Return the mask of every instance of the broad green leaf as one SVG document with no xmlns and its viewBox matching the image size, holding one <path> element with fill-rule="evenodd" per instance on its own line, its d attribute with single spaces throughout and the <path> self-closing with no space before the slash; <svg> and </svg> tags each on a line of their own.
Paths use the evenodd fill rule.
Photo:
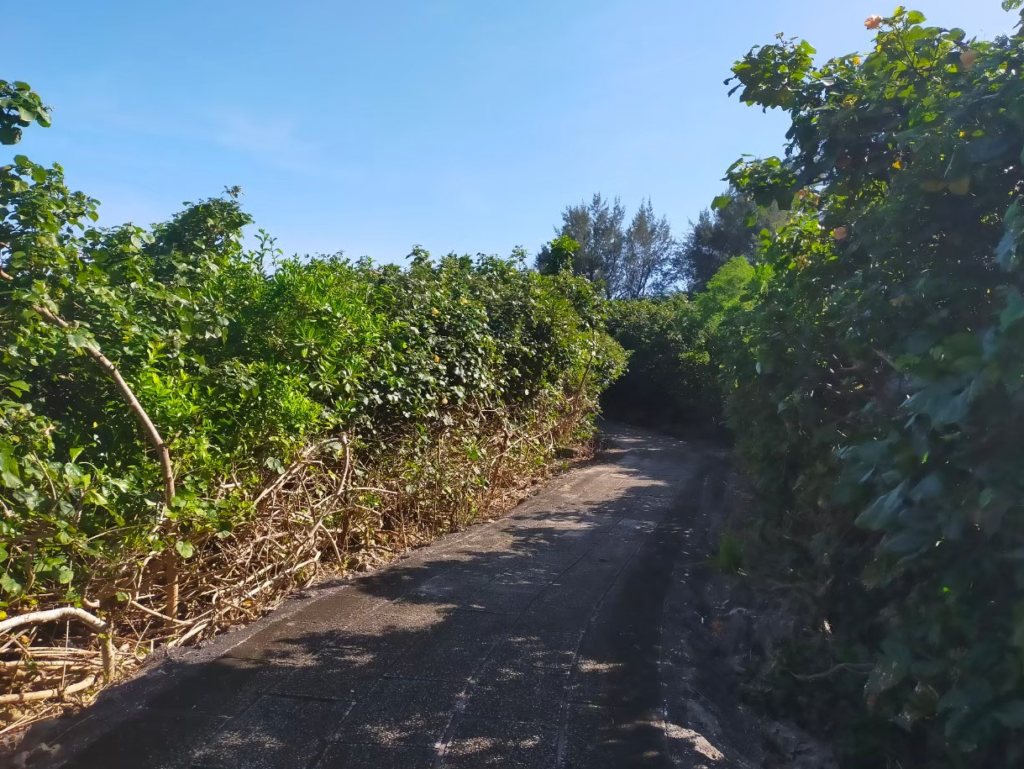
<svg viewBox="0 0 1024 769">
<path fill-rule="evenodd" d="M 878 498 L 856 518 L 856 524 L 863 528 L 878 531 L 886 529 L 894 523 L 905 502 L 909 481 L 904 481 L 895 488 Z"/>
<path fill-rule="evenodd" d="M 7 593 L 13 595 L 18 595 L 22 590 L 22 585 L 13 578 L 10 574 L 5 572 L 0 578 L 0 587 Z"/>
<path fill-rule="evenodd" d="M 934 546 L 937 536 L 934 532 L 919 530 L 909 530 L 886 536 L 879 547 L 881 552 L 888 553 L 899 556 L 909 556 L 920 552 Z"/>
<path fill-rule="evenodd" d="M 91 346 L 92 342 L 88 335 L 76 331 L 67 333 L 67 338 L 70 345 L 75 349 L 79 349 Z"/>
<path fill-rule="evenodd" d="M 916 502 L 932 499 L 939 496 L 943 491 L 943 485 L 941 477 L 936 471 L 928 475 L 917 484 L 910 492 L 910 498 Z"/>
</svg>

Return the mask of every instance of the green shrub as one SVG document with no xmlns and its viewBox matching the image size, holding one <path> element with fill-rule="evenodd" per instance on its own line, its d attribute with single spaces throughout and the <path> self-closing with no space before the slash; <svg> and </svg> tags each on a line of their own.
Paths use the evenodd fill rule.
<svg viewBox="0 0 1024 769">
<path fill-rule="evenodd" d="M 205 620 L 210 630 L 257 612 L 260 601 L 309 578 L 323 559 L 350 567 L 464 525 L 479 514 L 502 506 L 565 445 L 585 437 L 600 393 L 622 370 L 624 353 L 604 332 L 605 303 L 587 282 L 567 275 L 542 276 L 524 268 L 522 253 L 509 259 L 448 256 L 438 260 L 417 249 L 408 268 L 331 258 L 284 259 L 265 234 L 254 252 L 244 250 L 240 232 L 250 221 L 233 194 L 192 204 L 169 222 L 147 230 L 129 225 L 109 230 L 94 229 L 96 201 L 67 189 L 59 165 L 46 169 L 21 156 L 0 171 L 0 583 L 0 607 L 12 612 L 58 603 L 96 604 L 118 624 L 145 609 Z M 166 448 L 172 473 L 161 470 Z"/>
<path fill-rule="evenodd" d="M 733 343 L 729 325 L 731 316 L 750 305 L 744 298 L 757 273 L 745 258 L 736 257 L 727 262 L 707 285 L 706 290 L 689 298 L 681 294 L 659 299 L 622 300 L 611 303 L 608 325 L 610 333 L 628 351 L 630 358 L 627 373 L 610 387 L 603 400 L 609 415 L 669 428 L 714 430 L 722 423 L 722 405 L 719 379 L 724 348 Z"/>
<path fill-rule="evenodd" d="M 814 581 L 817 613 L 809 626 L 831 629 L 818 638 L 819 664 L 837 671 L 802 684 L 822 691 L 822 701 L 855 691 L 872 718 L 901 728 L 907 740 L 856 741 L 851 719 L 837 725 L 847 765 L 1014 766 L 1024 760 L 1024 452 L 1019 441 L 1024 422 L 1024 212 L 1019 195 L 1024 187 L 1024 36 L 970 41 L 963 31 L 928 27 L 921 14 L 900 9 L 883 22 L 870 55 L 839 57 L 816 68 L 808 43 L 782 41 L 755 49 L 733 69 L 745 102 L 788 111 L 792 119 L 786 157 L 739 163 L 729 172 L 733 185 L 762 205 L 775 202 L 794 213 L 777 234 L 765 237 L 757 306 L 734 319 L 735 341 L 724 356 L 727 411 L 744 463 L 774 511 L 772 524 L 804 553 L 802 578 Z M 874 662 L 870 676 L 859 677 L 863 662 Z M 818 709 L 821 718 L 847 709 Z"/>
</svg>

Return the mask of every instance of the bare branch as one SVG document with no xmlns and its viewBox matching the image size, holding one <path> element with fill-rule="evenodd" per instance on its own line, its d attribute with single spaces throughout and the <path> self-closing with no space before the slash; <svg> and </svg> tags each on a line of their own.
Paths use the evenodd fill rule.
<svg viewBox="0 0 1024 769">
<path fill-rule="evenodd" d="M 0 622 L 0 633 L 9 633 L 15 628 L 73 619 L 85 624 L 97 633 L 103 635 L 102 648 L 104 676 L 108 681 L 112 679 L 114 671 L 114 664 L 113 635 L 111 626 L 103 620 L 81 609 L 74 607 L 62 607 L 56 609 L 26 613 Z"/>
</svg>

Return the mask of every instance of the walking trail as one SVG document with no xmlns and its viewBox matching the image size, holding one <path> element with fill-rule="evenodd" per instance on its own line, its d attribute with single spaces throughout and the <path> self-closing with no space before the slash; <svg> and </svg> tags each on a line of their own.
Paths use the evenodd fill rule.
<svg viewBox="0 0 1024 769">
<path fill-rule="evenodd" d="M 325 586 L 287 604 L 244 632 L 225 635 L 211 647 L 167 662 L 103 697 L 95 707 L 68 722 L 46 725 L 26 766 L 225 769 L 500 767 L 726 767 L 763 765 L 753 716 L 734 702 L 732 667 L 714 649 L 713 624 L 703 587 L 713 577 L 707 559 L 719 520 L 728 469 L 723 456 L 711 449 L 612 425 L 609 449 L 596 461 L 561 476 L 506 517 L 447 537 L 376 573 Z"/>
</svg>

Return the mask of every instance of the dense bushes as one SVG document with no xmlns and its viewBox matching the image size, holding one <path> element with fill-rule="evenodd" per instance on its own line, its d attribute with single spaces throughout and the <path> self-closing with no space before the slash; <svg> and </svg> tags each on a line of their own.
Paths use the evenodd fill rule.
<svg viewBox="0 0 1024 769">
<path fill-rule="evenodd" d="M 542 276 L 524 269 L 521 255 L 511 259 L 448 257 L 436 261 L 417 249 L 408 268 L 331 258 L 283 259 L 265 235 L 254 253 L 243 249 L 240 230 L 250 221 L 232 194 L 191 205 L 169 222 L 147 231 L 130 225 L 105 231 L 92 228 L 97 202 L 66 189 L 60 167 L 44 168 L 19 155 L 0 175 L 0 534 L 0 606 L 9 613 L 54 603 L 86 603 L 124 622 L 164 615 L 184 627 L 203 617 L 207 630 L 255 611 L 260 599 L 312 575 L 323 553 L 348 566 L 464 524 L 540 471 L 555 447 L 586 428 L 599 392 L 619 373 L 623 352 L 603 331 L 604 304 L 589 284 L 570 275 Z"/>
<path fill-rule="evenodd" d="M 615 301 L 611 304 L 608 325 L 609 330 L 630 355 L 628 371 L 609 388 L 602 401 L 609 415 L 695 434 L 716 434 L 722 423 L 722 405 L 719 379 L 722 359 L 726 346 L 733 344 L 731 331 L 723 325 L 736 311 L 749 306 L 748 289 L 757 272 L 745 258 L 735 257 L 726 263 L 708 283 L 706 290 L 689 298 L 681 294 L 663 298 Z"/>
<path fill-rule="evenodd" d="M 753 311 L 733 319 L 739 343 L 725 355 L 727 407 L 742 459 L 768 500 L 772 525 L 803 547 L 802 577 L 813 582 L 818 657 L 787 662 L 832 671 L 789 690 L 798 709 L 823 715 L 843 713 L 834 693 L 857 690 L 877 726 L 889 721 L 910 736 L 904 742 L 884 732 L 854 732 L 855 724 L 844 723 L 841 745 L 846 760 L 866 766 L 1012 766 L 1024 761 L 1024 456 L 1020 437 L 1024 422 L 1024 212 L 1021 201 L 1024 139 L 1024 37 L 970 42 L 963 31 L 925 27 L 922 15 L 900 9 L 891 17 L 867 22 L 880 30 L 870 55 L 842 57 L 814 67 L 809 44 L 783 41 L 753 50 L 734 70 L 743 101 L 792 114 L 786 158 L 737 164 L 729 173 L 734 186 L 759 202 L 794 209 L 789 222 L 765 242 L 760 267 L 771 274 Z"/>
<path fill-rule="evenodd" d="M 689 340 L 683 336 L 682 314 L 688 311 L 686 298 L 682 296 L 665 299 L 618 300 L 612 303 L 609 321 L 609 330 L 620 344 L 628 351 L 630 358 L 626 374 L 608 390 L 603 399 L 606 413 L 613 417 L 634 421 L 676 424 L 697 418 L 700 397 L 696 385 L 698 379 L 688 362 Z"/>
<path fill-rule="evenodd" d="M 759 558 L 753 567 L 800 598 L 808 632 L 793 641 L 762 681 L 762 694 L 778 708 L 832 730 L 845 766 L 1015 766 L 1024 761 L 1024 453 L 1020 438 L 1024 423 L 1024 171 L 1024 36 L 970 42 L 963 31 L 927 27 L 921 14 L 900 9 L 891 18 L 869 18 L 868 27 L 879 30 L 871 54 L 845 56 L 815 67 L 809 43 L 785 41 L 754 49 L 733 70 L 743 101 L 791 113 L 786 157 L 737 163 L 728 173 L 736 195 L 789 213 L 764 233 L 753 268 L 733 265 L 688 301 L 617 306 L 612 326 L 637 363 L 608 397 L 639 400 L 673 415 L 706 398 L 715 376 L 739 458 L 762 497 L 758 542 L 744 532 Z M 729 303 L 709 298 L 732 270 Z"/>
</svg>

